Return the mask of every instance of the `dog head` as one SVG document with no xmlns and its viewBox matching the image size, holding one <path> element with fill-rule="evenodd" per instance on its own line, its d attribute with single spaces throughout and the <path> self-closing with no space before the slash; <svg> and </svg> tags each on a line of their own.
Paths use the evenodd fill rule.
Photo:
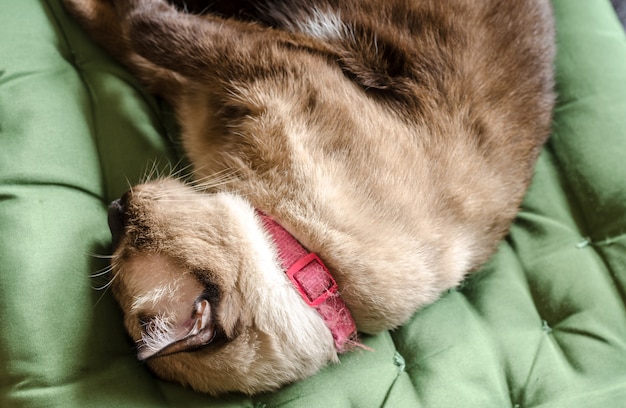
<svg viewBox="0 0 626 408">
<path fill-rule="evenodd" d="M 318 313 L 304 303 L 283 271 L 273 244 L 255 210 L 245 199 L 230 193 L 204 193 L 173 179 L 161 179 L 134 187 L 109 207 L 109 221 L 114 243 L 111 284 L 113 292 L 123 311 L 125 327 L 137 346 L 138 358 L 146 363 L 160 377 L 181 382 L 199 391 L 215 394 L 236 390 L 253 393 L 271 390 L 313 374 L 330 361 L 336 361 L 337 357 L 331 333 Z"/>
</svg>

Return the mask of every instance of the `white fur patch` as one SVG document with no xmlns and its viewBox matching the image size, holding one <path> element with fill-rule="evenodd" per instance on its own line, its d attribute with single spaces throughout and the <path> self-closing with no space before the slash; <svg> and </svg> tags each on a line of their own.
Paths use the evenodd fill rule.
<svg viewBox="0 0 626 408">
<path fill-rule="evenodd" d="M 313 7 L 311 16 L 306 20 L 296 22 L 298 31 L 323 40 L 337 39 L 345 37 L 348 34 L 349 30 L 348 26 L 342 21 L 341 17 L 338 13 L 331 11 L 322 11 Z"/>
<path fill-rule="evenodd" d="M 241 290 L 249 295 L 248 301 L 258 307 L 255 313 L 255 323 L 263 332 L 277 334 L 283 344 L 275 344 L 284 348 L 282 352 L 296 355 L 300 358 L 314 360 L 320 358 L 325 361 L 329 360 L 336 361 L 334 342 L 326 324 L 317 311 L 304 303 L 283 270 L 270 237 L 263 227 L 261 222 L 248 203 L 237 196 L 227 194 L 223 197 L 231 201 L 229 207 L 237 215 L 233 218 L 237 220 L 242 231 L 250 246 L 250 254 L 256 264 L 255 273 L 251 269 L 240 278 L 240 286 L 248 285 Z"/>
<path fill-rule="evenodd" d="M 152 355 L 160 350 L 176 341 L 180 334 L 176 332 L 176 328 L 167 317 L 161 316 L 157 316 L 151 321 L 147 323 L 142 334 L 141 340 L 137 342 L 139 346 L 138 358 L 144 359 Z"/>
</svg>

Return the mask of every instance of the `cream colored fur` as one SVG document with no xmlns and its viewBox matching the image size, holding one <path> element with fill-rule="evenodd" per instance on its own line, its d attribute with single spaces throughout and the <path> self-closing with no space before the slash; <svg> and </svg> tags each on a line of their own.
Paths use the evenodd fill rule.
<svg viewBox="0 0 626 408">
<path fill-rule="evenodd" d="M 139 346 L 139 355 L 157 375 L 214 395 L 235 390 L 251 394 L 271 390 L 311 375 L 330 362 L 338 361 L 331 334 L 321 317 L 300 298 L 278 263 L 276 249 L 254 211 L 261 210 L 276 220 L 329 267 L 361 332 L 374 333 L 397 327 L 486 262 L 508 230 L 530 180 L 535 159 L 549 132 L 552 103 L 554 41 L 549 1 L 510 2 L 461 0 L 431 1 L 344 1 L 334 10 L 326 0 L 266 3 L 275 26 L 268 28 L 262 15 L 257 23 L 209 15 L 189 16 L 158 0 L 64 0 L 70 11 L 92 36 L 174 107 L 182 130 L 182 144 L 193 166 L 196 187 L 165 177 L 132 188 L 115 207 L 122 229 L 113 232 L 119 240 L 114 253 L 112 286 L 125 316 L 126 329 Z M 185 346 L 167 355 L 168 343 Z"/>
</svg>

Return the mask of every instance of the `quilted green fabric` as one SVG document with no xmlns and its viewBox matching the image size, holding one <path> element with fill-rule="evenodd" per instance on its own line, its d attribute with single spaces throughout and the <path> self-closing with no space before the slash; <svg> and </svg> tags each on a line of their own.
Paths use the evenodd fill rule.
<svg viewBox="0 0 626 408">
<path fill-rule="evenodd" d="M 433 305 L 421 311 L 401 329 L 365 339 L 365 343 L 376 351 L 359 351 L 342 356 L 341 364 L 327 368 L 317 376 L 274 393 L 251 398 L 234 394 L 218 400 L 156 379 L 134 357 L 132 345 L 123 332 L 120 312 L 107 290 L 93 290 L 107 281 L 96 274 L 106 267 L 110 241 L 106 220 L 107 204 L 154 167 L 164 171 L 177 162 L 176 132 L 169 113 L 125 71 L 98 48 L 70 21 L 57 0 L 3 0 L 0 15 L 0 407 L 353 407 L 468 407 L 487 408 L 626 407 L 626 38 L 607 0 L 554 0 L 558 25 L 558 102 L 552 137 L 541 155 L 534 181 L 510 235 L 486 267 Z"/>
</svg>

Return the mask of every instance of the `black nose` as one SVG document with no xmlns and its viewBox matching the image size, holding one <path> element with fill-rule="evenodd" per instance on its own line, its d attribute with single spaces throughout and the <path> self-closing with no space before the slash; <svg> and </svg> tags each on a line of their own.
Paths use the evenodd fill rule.
<svg viewBox="0 0 626 408">
<path fill-rule="evenodd" d="M 113 248 L 117 247 L 118 244 L 124 232 L 125 206 L 121 199 L 117 199 L 110 204 L 108 210 L 108 222 L 109 228 L 111 232 L 112 238 Z"/>
</svg>

